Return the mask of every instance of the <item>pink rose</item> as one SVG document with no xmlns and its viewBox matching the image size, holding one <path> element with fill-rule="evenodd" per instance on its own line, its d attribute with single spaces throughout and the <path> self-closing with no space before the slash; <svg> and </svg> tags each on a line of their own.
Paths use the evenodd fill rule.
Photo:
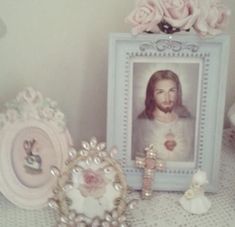
<svg viewBox="0 0 235 227">
<path fill-rule="evenodd" d="M 150 0 L 143 0 L 139 1 L 136 7 L 130 14 L 126 19 L 126 22 L 130 23 L 133 27 L 132 29 L 132 33 L 136 35 L 137 34 L 144 32 L 158 32 L 159 30 L 158 24 L 159 24 L 162 19 L 163 14 L 162 10 L 158 1 Z"/>
<path fill-rule="evenodd" d="M 181 30 L 186 30 L 190 29 L 197 19 L 199 15 L 199 10 L 197 6 L 193 0 L 159 0 L 160 3 L 164 13 L 163 20 L 173 27 L 175 28 L 179 28 Z"/>
<path fill-rule="evenodd" d="M 221 29 L 223 29 L 227 23 L 228 21 L 228 16 L 230 15 L 230 11 L 218 0 L 209 0 L 207 1 L 199 1 L 200 15 L 196 22 L 194 26 L 195 30 L 202 35 L 216 35 L 222 32 Z"/>
<path fill-rule="evenodd" d="M 184 195 L 187 199 L 191 199 L 195 197 L 195 193 L 192 189 L 188 189 L 184 194 Z"/>
<path fill-rule="evenodd" d="M 83 179 L 84 183 L 79 186 L 80 191 L 83 196 L 86 197 L 90 196 L 96 198 L 100 198 L 105 192 L 105 187 L 107 183 L 104 176 L 104 173 L 101 171 L 100 170 L 94 171 L 91 169 L 87 169 L 83 171 Z"/>
<path fill-rule="evenodd" d="M 58 121 L 63 121 L 64 119 L 65 118 L 63 113 L 59 111 L 58 110 L 55 114 L 55 119 Z"/>
<path fill-rule="evenodd" d="M 9 122 L 13 122 L 18 118 L 18 114 L 16 110 L 14 109 L 8 109 L 6 113 L 6 116 Z"/>
<path fill-rule="evenodd" d="M 42 117 L 43 117 L 48 120 L 51 120 L 54 116 L 55 112 L 54 109 L 53 109 L 50 107 L 45 107 L 45 108 L 41 110 L 41 113 Z"/>
</svg>

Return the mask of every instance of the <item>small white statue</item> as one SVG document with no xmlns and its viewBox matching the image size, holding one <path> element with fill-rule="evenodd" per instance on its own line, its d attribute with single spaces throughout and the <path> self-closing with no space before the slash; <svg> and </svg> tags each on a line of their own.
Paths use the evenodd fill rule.
<svg viewBox="0 0 235 227">
<path fill-rule="evenodd" d="M 203 185 L 207 184 L 208 183 L 206 173 L 203 171 L 199 170 L 193 175 L 192 180 L 192 182 L 190 187 L 179 200 L 180 203 L 185 210 L 193 214 L 201 214 L 205 213 L 210 209 L 211 205 L 211 203 L 204 194 L 204 190 Z"/>
</svg>

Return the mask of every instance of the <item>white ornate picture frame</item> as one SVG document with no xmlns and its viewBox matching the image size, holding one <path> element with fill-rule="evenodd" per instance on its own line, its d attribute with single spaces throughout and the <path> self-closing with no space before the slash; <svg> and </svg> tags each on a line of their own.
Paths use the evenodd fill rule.
<svg viewBox="0 0 235 227">
<path fill-rule="evenodd" d="M 64 115 L 57 107 L 57 103 L 47 98 L 45 98 L 38 92 L 31 88 L 27 88 L 17 95 L 16 99 L 6 104 L 6 112 L 0 114 L 0 191 L 13 203 L 20 207 L 27 209 L 37 209 L 46 206 L 48 198 L 52 195 L 52 189 L 55 183 L 54 179 L 49 172 L 52 165 L 56 165 L 63 169 L 64 167 L 64 162 L 67 158 L 68 149 L 72 144 L 71 137 L 66 127 L 64 119 Z"/>
<path fill-rule="evenodd" d="M 135 155 L 138 149 L 144 150 L 142 146 L 136 145 L 142 138 L 135 140 L 135 130 L 136 120 L 141 114 L 144 108 L 147 83 L 154 72 L 163 70 L 172 71 L 178 75 L 182 88 L 182 102 L 188 108 L 190 115 L 190 131 L 184 139 L 188 144 L 191 141 L 189 150 L 191 154 L 185 158 L 178 158 L 181 156 L 174 155 L 164 156 L 164 147 L 161 139 L 160 130 L 153 136 L 148 133 L 148 137 L 156 138 L 155 148 L 160 156 L 166 163 L 166 168 L 156 173 L 153 184 L 153 188 L 157 190 L 174 190 L 178 191 L 185 190 L 190 182 L 192 176 L 197 169 L 201 169 L 207 173 L 209 183 L 206 188 L 207 191 L 216 192 L 218 184 L 218 177 L 224 110 L 228 57 L 229 39 L 227 35 L 222 35 L 212 38 L 206 39 L 202 39 L 198 36 L 186 34 L 168 35 L 160 35 L 149 34 L 134 36 L 127 34 L 114 34 L 110 35 L 109 64 L 108 101 L 107 138 L 107 145 L 115 144 L 120 151 L 119 159 L 127 176 L 128 184 L 135 189 L 142 189 L 143 174 L 141 169 L 136 168 L 135 161 Z M 171 154 L 184 151 L 183 140 L 176 132 L 176 142 L 173 147 L 166 147 Z M 152 130 L 148 125 L 146 131 Z M 175 145 L 176 143 L 179 149 L 177 150 Z"/>
</svg>

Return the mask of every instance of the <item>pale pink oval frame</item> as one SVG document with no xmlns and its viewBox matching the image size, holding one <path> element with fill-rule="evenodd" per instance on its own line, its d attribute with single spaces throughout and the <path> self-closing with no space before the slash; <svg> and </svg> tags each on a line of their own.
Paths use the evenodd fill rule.
<svg viewBox="0 0 235 227">
<path fill-rule="evenodd" d="M 47 206 L 48 199 L 52 194 L 52 189 L 56 183 L 54 178 L 50 174 L 50 166 L 55 164 L 63 170 L 65 160 L 68 158 L 67 153 L 72 144 L 72 140 L 69 132 L 65 126 L 63 119 L 55 119 L 54 117 L 48 118 L 48 116 L 42 116 L 40 112 L 41 108 L 38 102 L 32 104 L 32 102 L 26 102 L 21 100 L 18 104 L 18 107 L 8 108 L 5 114 L 0 115 L 0 159 L 0 189 L 7 199 L 19 207 L 27 209 L 38 209 Z M 19 155 L 19 162 L 22 161 L 22 148 L 19 147 L 19 152 L 12 150 L 15 149 L 14 144 L 20 141 L 22 132 L 24 132 L 23 139 L 25 135 L 29 135 L 33 133 L 35 138 L 41 136 L 37 136 L 37 132 L 43 134 L 47 141 L 47 142 L 51 144 L 52 150 L 47 149 L 48 153 L 44 152 L 41 158 L 43 167 L 43 160 L 49 159 L 51 160 L 47 160 L 46 169 L 43 174 L 48 178 L 40 185 L 31 186 L 24 183 L 26 182 L 30 182 L 33 176 L 23 173 L 21 174 L 17 172 L 24 170 L 22 167 L 17 167 L 13 159 L 17 160 L 17 157 L 13 158 L 13 155 Z M 31 92 L 31 95 L 39 95 L 41 100 L 40 103 L 43 103 L 43 107 L 48 108 L 42 98 L 41 93 L 35 92 L 32 88 L 28 88 L 20 93 L 21 97 L 27 92 Z M 50 107 L 53 113 L 63 114 L 54 106 L 56 106 L 53 102 L 53 108 Z M 8 112 L 13 112 L 17 110 L 11 119 Z M 43 144 L 40 144 L 40 150 L 44 149 Z M 38 174 L 34 176 L 37 178 Z"/>
</svg>

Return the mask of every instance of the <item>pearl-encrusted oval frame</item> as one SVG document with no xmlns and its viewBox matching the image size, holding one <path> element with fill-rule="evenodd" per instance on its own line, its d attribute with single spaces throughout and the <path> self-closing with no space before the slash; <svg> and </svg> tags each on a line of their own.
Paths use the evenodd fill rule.
<svg viewBox="0 0 235 227">
<path fill-rule="evenodd" d="M 113 226 L 127 226 L 126 223 L 125 211 L 128 207 L 132 209 L 137 201 L 126 202 L 126 198 L 128 190 L 127 182 L 120 165 L 114 158 L 117 151 L 114 147 L 110 152 L 107 152 L 105 143 L 98 143 L 94 136 L 89 142 L 82 142 L 82 149 L 78 151 L 72 148 L 69 151 L 69 157 L 66 163 L 67 167 L 63 174 L 56 166 L 52 167 L 51 172 L 57 179 L 57 184 L 53 191 L 55 196 L 49 199 L 49 206 L 57 210 L 59 214 L 58 226 L 102 226 L 106 227 Z M 90 172 L 87 179 L 86 172 Z"/>
</svg>

